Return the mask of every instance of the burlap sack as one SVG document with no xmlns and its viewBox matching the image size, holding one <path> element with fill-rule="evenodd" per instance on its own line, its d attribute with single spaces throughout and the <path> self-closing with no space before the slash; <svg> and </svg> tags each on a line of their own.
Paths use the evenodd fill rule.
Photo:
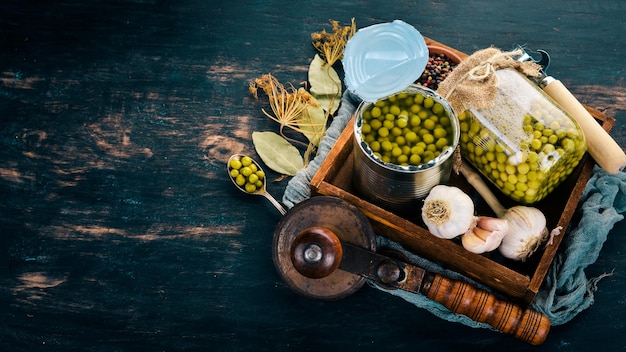
<svg viewBox="0 0 626 352">
<path fill-rule="evenodd" d="M 503 52 L 496 48 L 491 47 L 477 51 L 461 62 L 439 86 L 436 92 L 446 99 L 458 114 L 469 109 L 478 109 L 492 107 L 497 91 L 498 81 L 495 70 L 507 68 L 513 68 L 528 76 L 536 77 L 540 74 L 541 66 L 532 61 L 521 62 L 512 58 L 522 54 L 522 50 Z"/>
</svg>

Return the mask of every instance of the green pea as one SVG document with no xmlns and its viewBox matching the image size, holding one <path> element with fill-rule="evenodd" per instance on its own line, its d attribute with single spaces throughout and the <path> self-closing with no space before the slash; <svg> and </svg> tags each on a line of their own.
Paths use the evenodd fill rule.
<svg viewBox="0 0 626 352">
<path fill-rule="evenodd" d="M 229 165 L 229 167 L 233 169 L 237 169 L 237 170 L 241 168 L 242 166 L 242 164 L 240 160 L 236 159 L 231 159 Z"/>
<path fill-rule="evenodd" d="M 542 149 L 542 152 L 546 154 L 550 154 L 554 152 L 555 151 L 555 147 L 554 146 L 550 144 L 546 144 Z"/>
<path fill-rule="evenodd" d="M 254 184 L 259 180 L 259 179 L 256 173 L 255 173 L 248 175 L 248 182 Z"/>
<path fill-rule="evenodd" d="M 405 139 L 407 143 L 412 144 L 418 141 L 418 137 L 416 133 L 414 131 L 410 131 L 406 133 L 405 138 Z"/>
<path fill-rule="evenodd" d="M 380 151 L 381 147 L 381 143 L 379 141 L 375 140 L 373 141 L 368 143 L 372 151 L 376 152 Z"/>
<path fill-rule="evenodd" d="M 548 137 L 548 143 L 553 144 L 553 145 L 558 143 L 558 136 L 555 134 L 553 134 Z"/>
<path fill-rule="evenodd" d="M 389 135 L 389 131 L 386 127 L 382 127 L 378 129 L 378 135 L 381 137 L 387 137 Z"/>
<path fill-rule="evenodd" d="M 252 170 L 249 166 L 245 166 L 240 169 L 241 175 L 245 176 L 243 177 L 247 177 L 254 172 Z"/>
<path fill-rule="evenodd" d="M 376 118 L 380 117 L 382 113 L 382 111 L 380 107 L 378 106 L 374 106 L 370 111 L 371 117 Z"/>
<path fill-rule="evenodd" d="M 400 128 L 404 128 L 408 125 L 408 121 L 407 121 L 406 117 L 402 118 L 398 118 L 396 121 L 396 126 Z"/>
<path fill-rule="evenodd" d="M 442 138 L 446 137 L 448 133 L 445 128 L 438 127 L 433 130 L 433 134 L 435 138 Z"/>
<path fill-rule="evenodd" d="M 422 140 L 428 145 L 432 144 L 435 140 L 433 135 L 429 133 L 422 135 Z"/>
<path fill-rule="evenodd" d="M 464 135 L 466 139 L 467 137 L 467 133 L 469 130 L 469 124 L 467 122 L 463 121 L 464 122 L 460 122 L 460 131 L 462 134 L 462 138 Z"/>
<path fill-rule="evenodd" d="M 434 104 L 432 107 L 432 112 L 435 114 L 440 115 L 444 112 L 444 108 L 442 104 L 437 102 L 438 103 L 434 103 Z"/>
<path fill-rule="evenodd" d="M 420 126 L 421 124 L 421 120 L 419 116 L 417 115 L 412 115 L 410 119 L 410 125 L 413 127 Z"/>
<path fill-rule="evenodd" d="M 235 181 L 235 182 L 238 186 L 243 187 L 246 183 L 246 177 L 241 174 L 240 174 L 236 176 Z"/>
<path fill-rule="evenodd" d="M 435 102 L 433 98 L 432 97 L 428 97 L 423 100 L 423 105 L 424 107 L 429 109 L 432 108 Z"/>
<path fill-rule="evenodd" d="M 526 175 L 530 171 L 530 167 L 528 163 L 522 163 L 517 166 L 517 171 L 519 174 Z"/>
<path fill-rule="evenodd" d="M 252 164 L 253 163 L 251 158 L 247 156 L 243 156 L 241 159 L 241 164 L 244 166 L 248 166 Z"/>
<path fill-rule="evenodd" d="M 448 140 L 445 138 L 439 138 L 435 143 L 438 150 L 442 150 L 449 145 Z"/>
<path fill-rule="evenodd" d="M 510 175 L 515 174 L 517 172 L 517 168 L 513 165 L 512 164 L 508 164 L 506 165 L 505 166 L 505 172 Z"/>
<path fill-rule="evenodd" d="M 257 189 L 255 184 L 247 183 L 246 182 L 245 187 L 246 192 L 251 193 L 257 192 L 256 191 Z"/>
<path fill-rule="evenodd" d="M 417 104 L 412 104 L 411 106 L 410 104 L 410 109 L 411 113 L 415 114 L 422 110 L 421 105 Z"/>
<path fill-rule="evenodd" d="M 540 139 L 536 139 L 536 138 L 532 140 L 530 146 L 535 150 L 540 150 L 543 144 Z"/>
<path fill-rule="evenodd" d="M 436 122 L 431 119 L 427 119 L 422 122 L 423 127 L 428 130 L 431 131 L 435 130 Z"/>
</svg>

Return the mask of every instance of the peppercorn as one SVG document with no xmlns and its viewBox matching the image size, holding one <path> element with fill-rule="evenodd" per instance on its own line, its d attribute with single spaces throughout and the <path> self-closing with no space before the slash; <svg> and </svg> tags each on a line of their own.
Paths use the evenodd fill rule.
<svg viewBox="0 0 626 352">
<path fill-rule="evenodd" d="M 416 83 L 433 90 L 437 90 L 438 86 L 458 64 L 448 59 L 448 57 L 444 54 L 431 54 L 427 63 L 424 71 L 418 79 Z"/>
</svg>

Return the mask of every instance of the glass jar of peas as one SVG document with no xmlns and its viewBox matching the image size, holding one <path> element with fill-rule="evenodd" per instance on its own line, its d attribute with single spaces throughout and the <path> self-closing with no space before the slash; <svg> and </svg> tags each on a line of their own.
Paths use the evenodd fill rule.
<svg viewBox="0 0 626 352">
<path fill-rule="evenodd" d="M 477 110 L 471 109 L 458 114 L 461 134 L 459 143 L 462 155 L 472 164 L 503 193 L 515 201 L 526 204 L 535 203 L 543 199 L 568 177 L 579 163 L 586 151 L 585 139 L 581 128 L 571 116 L 557 105 L 551 98 L 523 75 L 512 69 L 503 69 L 496 72 L 498 84 L 495 102 L 491 108 Z"/>
</svg>

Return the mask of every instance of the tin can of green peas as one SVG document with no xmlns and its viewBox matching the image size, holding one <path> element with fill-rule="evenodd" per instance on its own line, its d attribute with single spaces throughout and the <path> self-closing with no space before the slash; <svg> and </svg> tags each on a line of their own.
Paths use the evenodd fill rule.
<svg viewBox="0 0 626 352">
<path fill-rule="evenodd" d="M 401 213 L 413 212 L 421 207 L 420 202 L 434 186 L 448 182 L 454 162 L 454 153 L 459 141 L 459 123 L 455 113 L 446 100 L 430 89 L 418 86 L 411 86 L 402 91 L 372 103 L 363 102 L 357 109 L 355 114 L 353 151 L 354 157 L 353 183 L 360 196 L 365 199 L 388 210 Z"/>
<path fill-rule="evenodd" d="M 417 213 L 421 206 L 420 202 L 434 186 L 448 181 L 453 165 L 453 155 L 459 141 L 460 133 L 458 118 L 446 100 L 430 89 L 413 84 L 424 71 L 429 58 L 429 51 L 424 39 L 415 28 L 401 21 L 397 20 L 392 22 L 374 25 L 360 29 L 347 43 L 342 61 L 345 73 L 345 82 L 349 91 L 360 97 L 363 101 L 356 109 L 354 123 L 354 159 L 353 184 L 360 197 L 385 209 L 403 214 Z"/>
</svg>

